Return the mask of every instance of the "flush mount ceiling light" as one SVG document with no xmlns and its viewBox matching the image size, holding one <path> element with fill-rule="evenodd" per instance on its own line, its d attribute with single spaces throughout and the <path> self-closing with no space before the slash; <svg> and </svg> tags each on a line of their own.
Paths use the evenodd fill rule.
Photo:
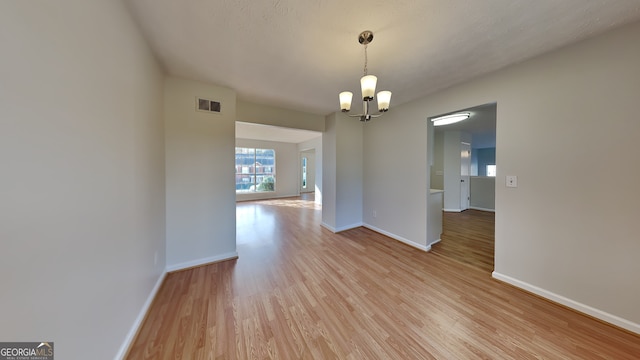
<svg viewBox="0 0 640 360">
<path fill-rule="evenodd" d="M 463 113 L 459 113 L 438 117 L 431 119 L 431 122 L 432 120 L 434 126 L 441 126 L 456 123 L 467 119 L 470 117 L 470 113 L 467 112 Z"/>
<path fill-rule="evenodd" d="M 363 103 L 363 113 L 355 115 L 348 115 L 352 117 L 359 117 L 361 122 L 366 122 L 381 115 L 389 109 L 390 100 L 392 93 L 389 91 L 382 91 L 378 92 L 377 97 L 378 109 L 379 113 L 375 114 L 370 114 L 370 103 L 373 99 L 377 81 L 377 77 L 373 75 L 368 75 L 367 62 L 367 45 L 373 41 L 373 33 L 370 31 L 363 31 L 358 38 L 359 43 L 364 45 L 364 53 L 365 57 L 364 68 L 364 74 L 361 80 L 361 87 Z M 348 112 L 350 111 L 353 94 L 354 93 L 347 91 L 339 93 L 339 95 L 342 112 Z"/>
</svg>

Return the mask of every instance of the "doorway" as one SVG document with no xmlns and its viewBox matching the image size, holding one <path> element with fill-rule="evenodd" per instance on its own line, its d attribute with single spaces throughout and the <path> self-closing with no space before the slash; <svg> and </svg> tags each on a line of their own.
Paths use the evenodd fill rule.
<svg viewBox="0 0 640 360">
<path fill-rule="evenodd" d="M 442 232 L 439 241 L 433 242 L 432 251 L 481 268 L 490 272 L 493 271 L 495 211 L 495 172 L 500 170 L 495 160 L 497 104 L 492 103 L 443 114 L 470 113 L 469 118 L 457 123 L 441 126 L 434 126 L 429 123 L 429 176 L 431 190 L 443 190 Z M 477 172 L 479 167 L 483 169 L 482 173 Z"/>
</svg>

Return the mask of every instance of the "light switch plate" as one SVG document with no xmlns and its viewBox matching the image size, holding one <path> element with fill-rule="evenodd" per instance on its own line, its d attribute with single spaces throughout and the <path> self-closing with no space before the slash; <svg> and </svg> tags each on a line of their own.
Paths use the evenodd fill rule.
<svg viewBox="0 0 640 360">
<path fill-rule="evenodd" d="M 506 186 L 509 187 L 516 188 L 517 186 L 517 176 L 507 175 L 506 178 Z"/>
</svg>

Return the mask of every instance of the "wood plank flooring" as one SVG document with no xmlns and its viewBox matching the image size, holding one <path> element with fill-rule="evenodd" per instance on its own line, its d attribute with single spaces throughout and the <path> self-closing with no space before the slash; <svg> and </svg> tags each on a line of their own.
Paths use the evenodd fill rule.
<svg viewBox="0 0 640 360">
<path fill-rule="evenodd" d="M 242 203 L 237 204 L 237 223 L 238 259 L 174 273 L 168 275 L 128 355 L 129 359 L 640 359 L 640 337 L 613 327 L 492 279 L 487 264 L 471 264 L 460 249 L 423 252 L 364 228 L 359 228 L 334 234 L 320 226 L 320 208 L 311 201 L 298 198 Z M 465 237 L 488 236 L 486 226 L 467 228 Z"/>
<path fill-rule="evenodd" d="M 439 254 L 448 258 L 456 260 L 475 267 L 490 274 L 494 269 L 494 253 L 495 213 L 470 209 L 460 213 L 448 212 L 443 212 L 443 231 L 440 242 L 432 246 L 432 252 Z"/>
</svg>

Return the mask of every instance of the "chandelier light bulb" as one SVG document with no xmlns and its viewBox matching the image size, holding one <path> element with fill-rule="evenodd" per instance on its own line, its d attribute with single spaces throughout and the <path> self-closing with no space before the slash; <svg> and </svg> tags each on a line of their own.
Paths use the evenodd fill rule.
<svg viewBox="0 0 640 360">
<path fill-rule="evenodd" d="M 388 111 L 390 103 L 390 101 L 392 93 L 389 91 L 379 91 L 377 95 L 378 109 L 380 112 L 384 112 Z"/>
<path fill-rule="evenodd" d="M 342 112 L 346 112 L 350 111 L 352 101 L 353 93 L 348 91 L 344 91 L 339 94 L 340 104 Z"/>
<path fill-rule="evenodd" d="M 366 75 L 361 78 L 362 97 L 364 101 L 368 101 L 373 100 L 375 92 L 377 81 L 377 77 L 373 75 Z"/>
</svg>

